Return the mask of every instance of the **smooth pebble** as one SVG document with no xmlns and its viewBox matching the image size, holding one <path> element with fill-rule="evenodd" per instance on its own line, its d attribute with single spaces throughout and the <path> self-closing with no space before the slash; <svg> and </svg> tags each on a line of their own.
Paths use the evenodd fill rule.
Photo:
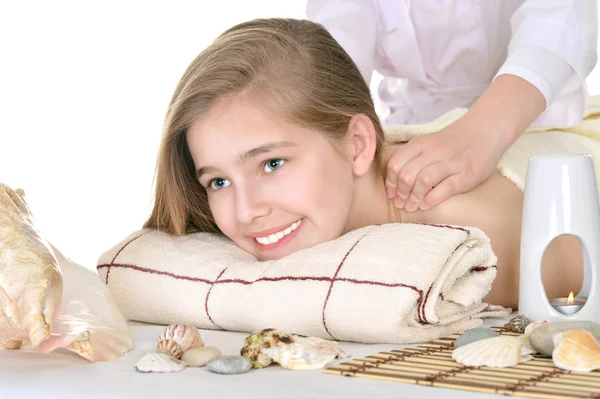
<svg viewBox="0 0 600 399">
<path fill-rule="evenodd" d="M 490 329 L 486 328 L 475 328 L 467 331 L 457 338 L 454 344 L 454 348 L 458 348 L 480 340 L 495 337 L 501 335 L 498 333 Z"/>
<path fill-rule="evenodd" d="M 531 334 L 530 340 L 532 345 L 535 350 L 544 355 L 551 356 L 554 348 L 554 345 L 552 337 L 555 334 L 566 331 L 576 329 L 582 329 L 591 333 L 596 339 L 600 340 L 600 325 L 590 321 L 577 321 L 573 322 L 560 322 L 545 324 L 535 329 Z"/>
<path fill-rule="evenodd" d="M 194 348 L 187 351 L 183 353 L 182 360 L 190 367 L 202 367 L 206 365 L 209 361 L 220 356 L 221 356 L 221 352 L 218 348 L 214 347 L 203 347 L 199 348 Z"/>
<path fill-rule="evenodd" d="M 215 373 L 222 374 L 237 374 L 244 373 L 248 372 L 251 368 L 251 364 L 250 360 L 245 357 L 241 356 L 221 356 L 216 358 L 209 361 L 206 366 L 209 370 Z"/>
</svg>

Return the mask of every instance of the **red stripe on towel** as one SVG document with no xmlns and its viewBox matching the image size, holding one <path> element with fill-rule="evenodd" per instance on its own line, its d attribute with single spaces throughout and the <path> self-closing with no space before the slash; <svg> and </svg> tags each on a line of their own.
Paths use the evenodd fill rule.
<svg viewBox="0 0 600 399">
<path fill-rule="evenodd" d="M 428 323 L 425 311 L 427 301 L 428 301 L 429 297 L 433 284 L 429 288 L 423 300 L 418 308 L 418 315 L 419 319 L 423 322 Z M 448 225 L 436 224 L 431 224 L 427 223 L 427 225 L 435 227 L 446 228 L 465 232 L 467 234 L 467 238 L 471 235 L 470 230 L 462 227 Z M 454 249 L 453 253 L 460 247 L 463 243 L 461 243 Z"/>
<path fill-rule="evenodd" d="M 472 272 L 479 272 L 484 271 L 490 269 L 497 269 L 497 265 L 493 265 L 489 266 L 480 266 L 474 267 L 469 270 Z"/>
<path fill-rule="evenodd" d="M 348 251 L 343 258 L 338 267 L 331 281 L 324 303 L 322 313 L 322 319 L 323 325 L 327 333 L 335 340 L 337 340 L 331 333 L 328 329 L 326 322 L 325 315 L 325 311 L 332 289 L 334 283 L 338 274 L 346 260 L 349 255 L 359 242 L 366 236 L 367 232 L 356 241 Z"/>
<path fill-rule="evenodd" d="M 425 307 L 429 297 L 429 295 L 433 286 L 433 283 L 429 288 L 425 296 L 423 301 L 421 303 L 421 310 L 422 316 L 420 316 L 422 322 L 428 323 L 428 321 L 425 312 Z"/>
<path fill-rule="evenodd" d="M 219 279 L 227 269 L 225 267 L 217 277 L 209 289 L 206 296 L 205 301 L 205 309 L 207 316 L 212 323 L 218 328 L 222 330 L 224 330 L 224 329 L 217 325 L 213 320 L 210 315 L 208 308 L 208 302 L 209 296 L 214 285 Z"/>
<path fill-rule="evenodd" d="M 448 228 L 450 229 L 462 231 L 470 235 L 470 230 L 462 227 L 448 225 L 438 224 L 424 223 L 422 224 L 435 227 Z"/>
<path fill-rule="evenodd" d="M 97 266 L 97 269 L 106 268 L 120 268 L 131 269 L 142 272 L 151 274 L 162 275 L 168 276 L 176 279 L 185 280 L 196 282 L 202 282 L 208 284 L 214 284 L 214 282 L 209 280 L 194 277 L 179 275 L 173 273 L 155 270 L 130 264 L 103 264 Z"/>
<path fill-rule="evenodd" d="M 287 281 L 323 281 L 330 282 L 332 279 L 329 277 L 303 276 L 302 277 L 296 276 L 286 276 L 282 277 L 263 277 L 253 281 L 249 281 L 238 279 L 228 279 L 222 280 L 218 282 L 219 284 L 232 283 L 236 283 L 246 285 L 250 285 L 254 283 L 264 281 L 268 282 Z"/>
<path fill-rule="evenodd" d="M 108 266 L 108 268 L 105 280 L 105 284 L 107 285 L 111 268 L 109 266 L 113 265 L 118 255 L 131 243 L 146 234 L 152 230 L 149 230 L 133 238 L 122 246 L 115 255 Z M 98 269 L 100 267 L 97 267 L 97 271 Z"/>
</svg>

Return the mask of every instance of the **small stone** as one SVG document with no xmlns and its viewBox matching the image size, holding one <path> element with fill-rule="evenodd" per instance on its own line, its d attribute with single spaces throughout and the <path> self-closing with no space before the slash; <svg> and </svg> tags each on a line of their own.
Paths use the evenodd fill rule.
<svg viewBox="0 0 600 399">
<path fill-rule="evenodd" d="M 211 371 L 218 374 L 237 374 L 244 373 L 248 372 L 251 368 L 251 364 L 250 360 L 245 357 L 241 356 L 221 356 L 216 358 L 209 361 L 206 366 Z"/>
<path fill-rule="evenodd" d="M 531 344 L 535 350 L 544 355 L 551 356 L 554 348 L 553 335 L 558 333 L 576 329 L 582 329 L 589 332 L 598 340 L 600 340 L 600 325 L 590 321 L 577 321 L 573 322 L 560 322 L 545 324 L 535 329 L 531 334 L 530 338 Z"/>
<path fill-rule="evenodd" d="M 490 329 L 486 328 L 474 328 L 464 333 L 459 337 L 455 340 L 454 347 L 457 348 L 467 345 L 474 342 L 484 339 L 495 337 L 500 335 L 499 333 Z"/>
<path fill-rule="evenodd" d="M 202 367 L 206 365 L 209 361 L 220 356 L 221 356 L 221 352 L 218 348 L 214 347 L 203 347 L 199 348 L 194 348 L 187 351 L 183 353 L 182 360 L 190 367 Z"/>
</svg>

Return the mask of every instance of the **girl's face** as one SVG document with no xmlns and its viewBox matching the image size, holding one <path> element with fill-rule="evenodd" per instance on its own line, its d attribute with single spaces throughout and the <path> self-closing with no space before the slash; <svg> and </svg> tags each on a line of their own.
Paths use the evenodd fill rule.
<svg viewBox="0 0 600 399">
<path fill-rule="evenodd" d="M 207 191 L 210 208 L 220 230 L 239 246 L 260 260 L 277 259 L 302 249 L 337 238 L 344 233 L 354 197 L 354 190 L 351 154 L 344 148 L 334 149 L 334 143 L 321 133 L 280 120 L 238 99 L 217 102 L 205 118 L 192 124 L 187 132 L 187 143 L 195 165 L 199 182 Z"/>
</svg>

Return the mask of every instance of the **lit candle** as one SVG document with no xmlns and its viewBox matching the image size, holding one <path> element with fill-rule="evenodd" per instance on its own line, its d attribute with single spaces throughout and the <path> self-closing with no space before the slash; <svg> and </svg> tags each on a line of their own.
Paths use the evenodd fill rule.
<svg viewBox="0 0 600 399">
<path fill-rule="evenodd" d="M 552 305 L 554 309 L 561 313 L 565 315 L 571 315 L 575 313 L 581 309 L 586 303 L 586 299 L 582 298 L 573 298 L 573 292 L 571 292 L 568 298 L 554 298 L 549 301 L 550 305 Z"/>
</svg>

